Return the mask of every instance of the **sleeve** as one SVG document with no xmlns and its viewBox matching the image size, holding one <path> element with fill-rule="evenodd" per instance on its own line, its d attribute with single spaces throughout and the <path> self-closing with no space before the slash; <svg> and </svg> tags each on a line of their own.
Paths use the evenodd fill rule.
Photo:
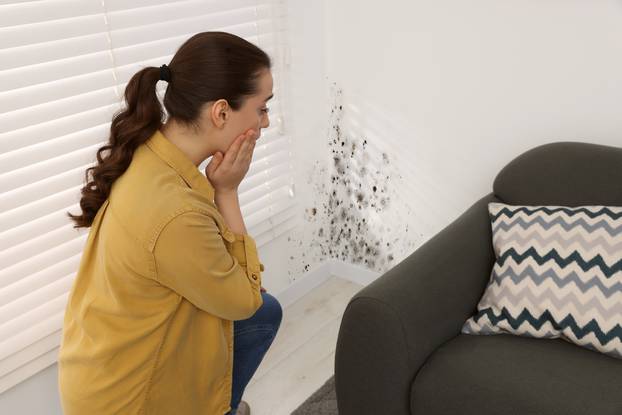
<svg viewBox="0 0 622 415">
<path fill-rule="evenodd" d="M 260 290 L 262 265 L 259 261 L 255 241 L 250 235 L 231 233 L 225 240 L 215 220 L 208 214 L 189 210 L 176 216 L 163 227 L 154 246 L 155 276 L 158 282 L 172 289 L 202 310 L 228 320 L 241 320 L 250 318 L 264 302 Z"/>
</svg>

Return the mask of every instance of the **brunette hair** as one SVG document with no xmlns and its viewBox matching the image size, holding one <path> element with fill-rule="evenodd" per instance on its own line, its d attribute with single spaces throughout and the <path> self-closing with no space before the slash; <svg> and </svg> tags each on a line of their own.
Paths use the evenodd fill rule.
<svg viewBox="0 0 622 415">
<path fill-rule="evenodd" d="M 239 110 L 246 98 L 258 92 L 257 80 L 263 69 L 271 69 L 271 59 L 262 49 L 240 37 L 226 32 L 210 31 L 195 34 L 181 45 L 168 65 L 170 73 L 170 79 L 163 98 L 163 104 L 170 118 L 181 124 L 195 129 L 202 106 L 208 102 L 225 98 L 232 110 Z M 162 125 L 164 111 L 156 93 L 156 85 L 160 78 L 160 67 L 150 66 L 143 68 L 133 75 L 125 89 L 124 95 L 126 106 L 113 115 L 108 143 L 97 150 L 97 164 L 86 169 L 85 178 L 86 184 L 81 190 L 81 215 L 66 214 L 75 222 L 74 228 L 90 227 L 96 214 L 109 195 L 113 182 L 125 172 L 130 164 L 135 150 L 152 136 Z M 92 171 L 92 180 L 88 177 Z"/>
</svg>

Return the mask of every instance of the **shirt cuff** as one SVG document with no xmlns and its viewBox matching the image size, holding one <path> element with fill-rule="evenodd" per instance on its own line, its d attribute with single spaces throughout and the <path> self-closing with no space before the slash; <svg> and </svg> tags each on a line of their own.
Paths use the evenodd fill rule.
<svg viewBox="0 0 622 415">
<path fill-rule="evenodd" d="M 247 269 L 248 275 L 254 285 L 261 286 L 261 273 L 264 269 L 263 265 L 259 260 L 255 241 L 250 235 L 231 232 L 232 236 L 231 247 L 231 254 L 237 258 L 239 263 Z"/>
</svg>

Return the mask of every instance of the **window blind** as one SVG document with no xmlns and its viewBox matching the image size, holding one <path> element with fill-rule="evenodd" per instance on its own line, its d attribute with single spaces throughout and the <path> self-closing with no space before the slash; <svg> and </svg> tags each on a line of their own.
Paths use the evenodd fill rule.
<svg viewBox="0 0 622 415">
<path fill-rule="evenodd" d="M 48 0 L 3 2 L 0 7 L 0 393 L 56 362 L 68 293 L 76 274 L 89 229 L 75 229 L 66 212 L 78 213 L 85 170 L 96 162 L 95 151 L 107 142 L 112 115 L 121 107 L 124 88 L 132 75 L 143 67 L 169 63 L 178 47 L 194 33 L 209 30 L 221 30 L 236 34 L 264 49 L 273 59 L 274 97 L 269 103 L 271 123 L 258 142 L 248 174 L 240 185 L 240 204 L 247 228 L 260 247 L 297 225 L 296 200 L 294 192 L 291 139 L 285 128 L 287 49 L 282 21 L 284 7 L 279 0 L 178 1 L 162 0 Z M 156 87 L 161 99 L 167 84 L 160 81 Z M 203 174 L 209 159 L 198 167 Z"/>
</svg>

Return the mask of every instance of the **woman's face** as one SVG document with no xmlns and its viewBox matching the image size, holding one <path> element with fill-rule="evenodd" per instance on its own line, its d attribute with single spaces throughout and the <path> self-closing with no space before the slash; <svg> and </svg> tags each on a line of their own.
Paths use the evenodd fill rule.
<svg viewBox="0 0 622 415">
<path fill-rule="evenodd" d="M 266 128 L 270 125 L 268 113 L 267 102 L 272 96 L 273 81 L 272 76 L 269 70 L 264 70 L 258 79 L 258 93 L 246 99 L 241 107 L 238 111 L 234 111 L 224 100 L 219 100 L 213 104 L 210 108 L 212 119 L 215 125 L 219 127 L 217 143 L 219 151 L 224 153 L 235 140 L 239 136 L 251 128 L 255 130 L 255 136 L 258 140 L 261 134 L 261 129 Z M 226 115 L 221 114 L 225 111 Z"/>
</svg>

